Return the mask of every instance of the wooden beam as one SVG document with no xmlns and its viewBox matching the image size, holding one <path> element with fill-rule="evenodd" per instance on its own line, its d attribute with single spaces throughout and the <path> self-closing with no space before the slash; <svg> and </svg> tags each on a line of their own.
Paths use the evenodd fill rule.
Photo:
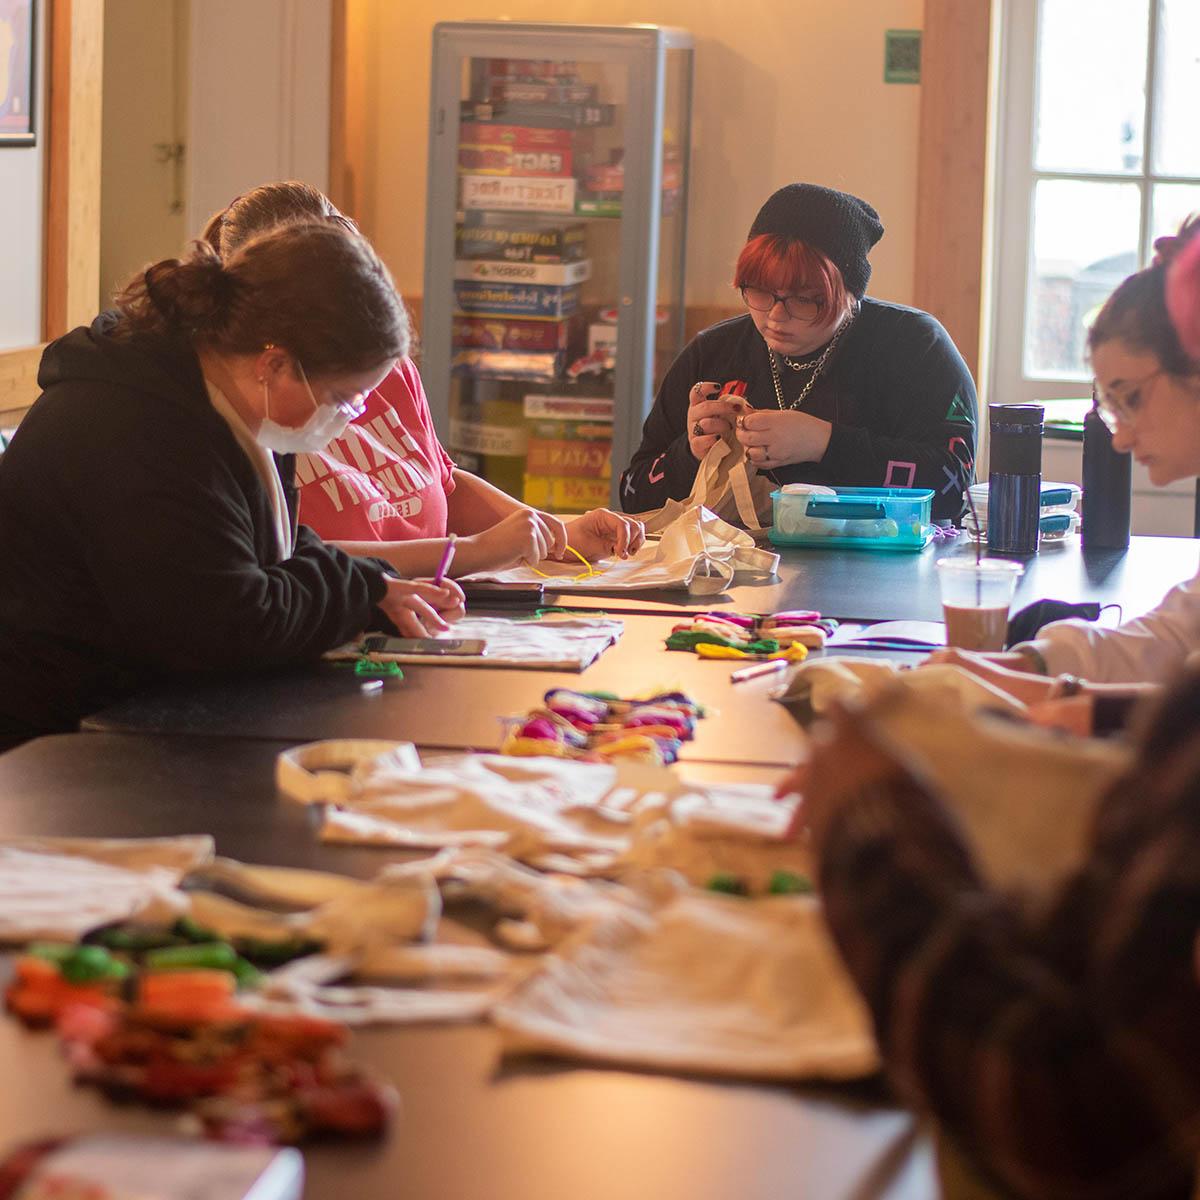
<svg viewBox="0 0 1200 1200">
<path fill-rule="evenodd" d="M 100 175 L 102 127 L 103 27 L 104 0 L 52 0 L 49 10 L 49 68 L 47 84 L 48 134 L 46 205 L 44 233 L 46 253 L 43 299 L 43 334 L 47 341 L 94 317 L 99 293 Z"/>
<path fill-rule="evenodd" d="M 47 79 L 42 127 L 46 136 L 42 334 L 47 341 L 94 316 L 98 297 L 103 16 L 103 0 L 50 0 L 47 12 Z M 45 343 L 0 352 L 0 426 L 13 426 L 37 397 L 37 372 Z"/>
<path fill-rule="evenodd" d="M 987 170 L 989 70 L 992 0 L 926 0 L 922 52 L 918 194 L 915 248 L 914 304 L 936 316 L 950 333 L 976 379 L 980 360 Z"/>
<path fill-rule="evenodd" d="M 347 93 L 348 17 L 346 0 L 331 0 L 330 116 L 328 185 L 330 198 L 341 211 L 351 213 L 353 208 L 352 182 L 348 157 L 348 106 Z"/>
<path fill-rule="evenodd" d="M 13 428 L 37 395 L 36 377 L 44 345 L 37 345 L 0 353 L 0 428 Z"/>
</svg>

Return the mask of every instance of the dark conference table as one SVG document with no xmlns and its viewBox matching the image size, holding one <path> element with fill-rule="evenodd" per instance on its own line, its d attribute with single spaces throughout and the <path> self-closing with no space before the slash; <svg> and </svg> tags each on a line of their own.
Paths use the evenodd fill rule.
<svg viewBox="0 0 1200 1200">
<path fill-rule="evenodd" d="M 386 679 L 381 690 L 364 694 L 358 678 L 346 667 L 324 664 L 273 673 L 173 683 L 147 691 L 92 716 L 85 723 L 86 730 L 279 739 L 295 741 L 359 737 L 410 741 L 421 747 L 497 750 L 505 731 L 500 717 L 520 714 L 539 704 L 545 692 L 554 687 L 602 689 L 626 695 L 681 689 L 703 704 L 711 715 L 697 723 L 695 740 L 683 746 L 683 761 L 785 766 L 795 761 L 801 734 L 785 708 L 766 699 L 778 675 L 731 685 L 729 662 L 702 660 L 691 653 L 665 651 L 664 641 L 676 619 L 659 615 L 621 615 L 624 630 L 620 640 L 583 673 L 440 665 L 404 665 L 404 680 Z"/>
<path fill-rule="evenodd" d="M 682 748 L 682 761 L 786 766 L 795 761 L 800 734 L 784 708 L 766 699 L 778 676 L 730 685 L 730 664 L 662 649 L 677 613 L 723 609 L 759 612 L 807 606 L 843 618 L 940 620 L 941 610 L 934 561 L 946 553 L 971 553 L 963 542 L 955 546 L 935 546 L 920 554 L 790 550 L 783 553 L 778 582 L 734 588 L 723 597 L 691 598 L 685 593 L 630 593 L 617 598 L 556 593 L 543 601 L 609 612 L 625 621 L 623 637 L 584 673 L 428 665 L 406 666 L 404 681 L 387 680 L 382 690 L 365 695 L 348 669 L 325 664 L 277 672 L 193 680 L 152 688 L 91 716 L 83 724 L 88 731 L 202 735 L 306 741 L 327 738 L 366 737 L 409 741 L 425 747 L 497 749 L 505 731 L 499 718 L 527 712 L 552 687 L 607 689 L 626 696 L 649 690 L 685 690 L 713 714 L 698 724 L 696 739 Z M 1190 539 L 1134 538 L 1128 553 L 1081 554 L 1077 540 L 1047 548 L 1028 562 L 1013 609 L 1040 597 L 1121 604 L 1125 618 L 1150 609 L 1175 584 L 1196 573 L 1200 544 Z"/>
<path fill-rule="evenodd" d="M 787 551 L 778 582 L 695 601 L 683 594 L 564 600 L 627 614 L 625 636 L 588 671 L 580 674 L 421 666 L 369 696 L 349 670 L 325 665 L 252 678 L 194 680 L 145 693 L 90 719 L 87 733 L 37 740 L 0 757 L 0 829 L 9 834 L 138 835 L 212 831 L 221 852 L 245 859 L 369 874 L 387 852 L 320 846 L 314 837 L 308 812 L 276 796 L 271 773 L 275 754 L 288 743 L 325 737 L 384 737 L 432 747 L 495 746 L 501 733 L 497 716 L 522 712 L 552 685 L 619 690 L 684 687 L 713 709 L 677 769 L 697 779 L 774 779 L 804 737 L 787 712 L 767 698 L 773 677 L 730 686 L 728 665 L 661 649 L 674 612 L 727 606 L 755 611 L 808 606 L 848 619 L 939 618 L 934 560 L 960 546 L 934 548 L 918 556 L 818 551 Z M 497 1036 L 488 1027 L 367 1030 L 356 1036 L 358 1051 L 398 1085 L 405 1105 L 393 1135 L 379 1148 L 319 1147 L 307 1153 L 310 1198 L 398 1196 L 547 1200 L 657 1196 L 665 1200 L 725 1200 L 729 1197 L 923 1198 L 937 1195 L 932 1150 L 875 1084 L 851 1088 L 798 1088 L 729 1084 L 543 1062 L 501 1062 Z M 9 1142 L 72 1128 L 164 1130 L 167 1119 L 132 1109 L 115 1109 L 69 1086 L 50 1039 L 31 1035 L 0 1021 L 0 1070 L 7 1080 L 35 1081 L 0 1089 L 0 1126 Z M 1198 546 L 1192 541 L 1138 538 L 1127 553 L 1083 557 L 1076 544 L 1046 550 L 1031 563 L 1016 604 L 1042 596 L 1121 603 L 1127 617 L 1149 608 L 1174 584 L 1196 573 Z"/>
<path fill-rule="evenodd" d="M 324 1145 L 306 1149 L 309 1200 L 452 1197 L 456 1200 L 642 1200 L 777 1200 L 790 1196 L 854 1200 L 927 1200 L 937 1194 L 932 1150 L 908 1114 L 890 1105 L 877 1082 L 847 1087 L 790 1087 L 716 1082 L 539 1060 L 501 1058 L 499 1036 L 487 1026 L 378 1028 L 355 1033 L 353 1051 L 398 1087 L 403 1103 L 392 1133 L 378 1146 Z M 215 835 L 218 852 L 253 861 L 370 875 L 390 856 L 389 851 L 322 846 L 316 841 L 308 810 L 275 795 L 273 758 L 287 743 L 261 740 L 77 734 L 38 739 L 0 757 L 0 830 L 7 835 L 145 836 L 205 832 Z M 172 1116 L 107 1104 L 88 1089 L 72 1089 L 51 1035 L 26 1033 L 12 1020 L 0 1022 L 0 1150 L 19 1141 L 75 1131 L 172 1132 Z M 691 766 L 694 778 L 761 778 L 763 769 Z"/>
<path fill-rule="evenodd" d="M 815 609 L 825 615 L 848 620 L 942 620 L 935 561 L 944 556 L 974 553 L 971 544 L 961 537 L 957 541 L 933 545 L 918 553 L 783 548 L 779 575 L 776 581 L 732 587 L 720 597 L 692 598 L 684 592 L 643 592 L 606 597 L 601 594 L 547 591 L 544 603 L 606 608 L 611 612 L 704 609 L 767 613 L 789 609 Z M 1039 598 L 1121 604 L 1129 617 L 1154 607 L 1172 586 L 1195 575 L 1200 564 L 1200 541 L 1188 538 L 1133 537 L 1128 551 L 1095 551 L 1084 556 L 1077 537 L 1045 545 L 1037 555 L 1021 560 L 1026 566 L 1014 600 L 1014 611 Z"/>
</svg>

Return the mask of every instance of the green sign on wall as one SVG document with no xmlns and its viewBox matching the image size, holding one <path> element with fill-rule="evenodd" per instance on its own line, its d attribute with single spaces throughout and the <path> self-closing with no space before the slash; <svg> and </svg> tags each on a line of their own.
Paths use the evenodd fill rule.
<svg viewBox="0 0 1200 1200">
<path fill-rule="evenodd" d="M 884 82 L 889 83 L 920 83 L 921 49 L 921 30 L 886 30 L 885 38 Z"/>
</svg>

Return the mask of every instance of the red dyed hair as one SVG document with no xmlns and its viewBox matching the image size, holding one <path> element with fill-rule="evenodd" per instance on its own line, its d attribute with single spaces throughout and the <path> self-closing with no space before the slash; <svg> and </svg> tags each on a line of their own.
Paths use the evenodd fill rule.
<svg viewBox="0 0 1200 1200">
<path fill-rule="evenodd" d="M 823 316 L 819 324 L 830 323 L 846 310 L 848 302 L 848 293 L 841 273 L 835 264 L 823 254 L 803 241 L 775 234 L 762 234 L 748 240 L 739 255 L 735 269 L 734 287 L 756 287 L 782 295 L 793 295 L 805 290 L 818 293 L 824 308 Z"/>
</svg>

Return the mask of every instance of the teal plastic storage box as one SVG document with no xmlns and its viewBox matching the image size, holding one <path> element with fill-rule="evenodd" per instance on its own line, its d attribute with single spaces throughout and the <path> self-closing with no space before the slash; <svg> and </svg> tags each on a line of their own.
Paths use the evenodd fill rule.
<svg viewBox="0 0 1200 1200">
<path fill-rule="evenodd" d="M 857 549 L 913 552 L 922 550 L 932 539 L 931 509 L 934 492 L 928 489 L 872 487 L 840 487 L 832 489 L 835 494 L 789 493 L 779 489 L 772 493 L 774 518 L 769 537 L 773 544 L 781 546 L 840 547 Z"/>
</svg>

